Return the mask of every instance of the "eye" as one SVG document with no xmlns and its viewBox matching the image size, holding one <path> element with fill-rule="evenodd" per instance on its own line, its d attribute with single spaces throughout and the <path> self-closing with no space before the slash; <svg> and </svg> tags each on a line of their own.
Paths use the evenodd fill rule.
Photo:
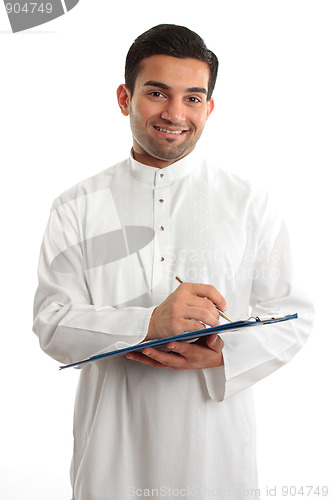
<svg viewBox="0 0 330 500">
<path fill-rule="evenodd" d="M 191 96 L 187 98 L 187 101 L 193 103 L 193 104 L 197 104 L 202 102 L 202 99 L 199 98 L 195 96 Z"/>
<path fill-rule="evenodd" d="M 162 98 L 165 96 L 159 91 L 152 91 L 151 93 L 150 91 L 148 95 L 152 96 L 150 97 L 158 98 Z"/>
</svg>

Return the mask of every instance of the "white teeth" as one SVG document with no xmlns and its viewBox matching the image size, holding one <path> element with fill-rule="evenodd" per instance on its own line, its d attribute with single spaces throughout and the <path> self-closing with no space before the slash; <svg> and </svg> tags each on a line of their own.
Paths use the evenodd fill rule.
<svg viewBox="0 0 330 500">
<path fill-rule="evenodd" d="M 168 130 L 158 127 L 155 128 L 158 130 L 166 133 L 175 134 L 181 134 L 184 132 L 179 130 L 176 131 Z"/>
</svg>

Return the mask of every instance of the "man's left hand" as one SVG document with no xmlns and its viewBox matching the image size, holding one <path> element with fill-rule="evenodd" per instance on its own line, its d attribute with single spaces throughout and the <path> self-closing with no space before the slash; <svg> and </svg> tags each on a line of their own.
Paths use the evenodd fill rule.
<svg viewBox="0 0 330 500">
<path fill-rule="evenodd" d="M 212 334 L 204 337 L 193 343 L 189 343 L 182 341 L 171 341 L 166 345 L 170 352 L 161 351 L 154 348 L 148 347 L 139 352 L 131 352 L 126 355 L 126 358 L 132 360 L 154 367 L 161 368 L 167 368 L 177 370 L 202 369 L 211 368 L 223 365 L 222 349 L 224 344 L 221 338 L 216 334 Z"/>
</svg>

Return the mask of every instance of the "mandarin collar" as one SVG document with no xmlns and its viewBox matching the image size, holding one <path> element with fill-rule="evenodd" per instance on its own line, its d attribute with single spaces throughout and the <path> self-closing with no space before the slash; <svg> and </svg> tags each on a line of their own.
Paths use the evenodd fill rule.
<svg viewBox="0 0 330 500">
<path fill-rule="evenodd" d="M 190 174 L 201 165 L 201 161 L 198 155 L 194 150 L 185 157 L 162 169 L 146 165 L 136 161 L 133 157 L 133 151 L 131 150 L 129 159 L 131 171 L 134 178 L 139 181 L 142 182 L 154 184 L 157 178 L 161 178 L 164 185 L 180 179 Z"/>
</svg>

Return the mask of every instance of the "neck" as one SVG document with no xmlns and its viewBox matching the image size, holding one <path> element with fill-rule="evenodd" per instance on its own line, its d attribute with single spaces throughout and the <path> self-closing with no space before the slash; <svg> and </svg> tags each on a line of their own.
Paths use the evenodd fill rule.
<svg viewBox="0 0 330 500">
<path fill-rule="evenodd" d="M 140 163 L 153 167 L 161 169 L 179 161 L 191 153 L 194 148 L 187 153 L 178 158 L 171 160 L 166 160 L 154 157 L 150 155 L 146 152 L 145 151 L 141 152 L 133 145 L 132 154 L 133 152 L 133 158 Z"/>
</svg>

